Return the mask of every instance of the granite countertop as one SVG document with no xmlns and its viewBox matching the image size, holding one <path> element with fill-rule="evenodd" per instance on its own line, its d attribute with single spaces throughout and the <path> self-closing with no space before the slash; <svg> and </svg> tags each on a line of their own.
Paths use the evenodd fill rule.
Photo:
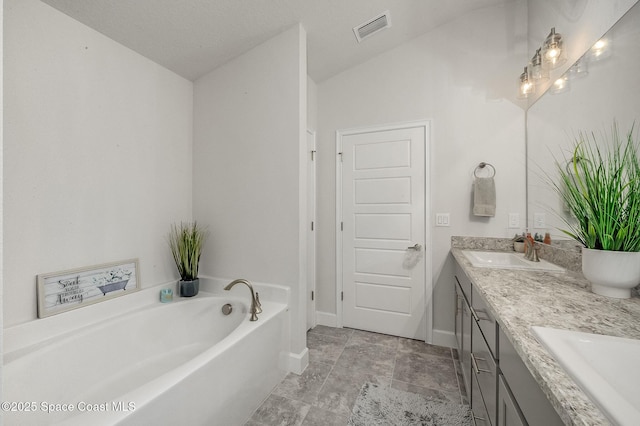
<svg viewBox="0 0 640 426">
<path fill-rule="evenodd" d="M 451 252 L 485 300 L 500 326 L 566 425 L 609 425 L 610 423 L 602 413 L 536 339 L 530 329 L 532 325 L 630 338 L 640 339 L 640 297 L 623 300 L 609 298 L 592 293 L 588 283 L 581 274 L 569 271 L 558 273 L 473 267 L 460 248 L 453 247 Z"/>
</svg>

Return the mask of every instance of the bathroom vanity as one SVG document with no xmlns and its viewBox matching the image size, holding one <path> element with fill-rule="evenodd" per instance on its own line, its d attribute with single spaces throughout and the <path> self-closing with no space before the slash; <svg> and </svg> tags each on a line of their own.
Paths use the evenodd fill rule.
<svg viewBox="0 0 640 426">
<path fill-rule="evenodd" d="M 455 260 L 456 316 L 456 336 L 465 387 L 472 409 L 476 425 L 506 426 L 517 425 L 606 425 L 613 424 L 536 339 L 530 327 L 537 326 L 640 339 L 640 297 L 624 300 L 611 299 L 591 293 L 588 284 L 580 274 L 568 271 L 556 272 L 473 266 L 463 250 L 469 247 L 467 238 L 453 237 L 451 253 Z M 492 250 L 508 248 L 508 240 L 490 239 L 475 239 L 472 249 Z"/>
</svg>

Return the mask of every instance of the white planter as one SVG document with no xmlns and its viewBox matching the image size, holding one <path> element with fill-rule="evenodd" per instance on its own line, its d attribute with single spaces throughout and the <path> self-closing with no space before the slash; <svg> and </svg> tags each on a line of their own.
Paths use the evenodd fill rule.
<svg viewBox="0 0 640 426">
<path fill-rule="evenodd" d="M 582 252 L 582 269 L 584 277 L 592 283 L 592 291 L 597 294 L 615 298 L 627 298 L 631 297 L 631 289 L 640 284 L 640 252 L 625 252 L 588 249 L 583 247 Z"/>
</svg>

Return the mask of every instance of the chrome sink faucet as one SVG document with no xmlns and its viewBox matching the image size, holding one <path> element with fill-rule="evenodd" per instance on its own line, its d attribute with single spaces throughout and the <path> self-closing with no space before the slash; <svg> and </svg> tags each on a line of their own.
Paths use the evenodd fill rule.
<svg viewBox="0 0 640 426">
<path fill-rule="evenodd" d="M 535 262 L 539 262 L 538 250 L 540 249 L 539 245 L 536 243 L 532 243 L 527 239 L 525 237 L 525 259 Z"/>
<path fill-rule="evenodd" d="M 262 311 L 258 293 L 254 291 L 252 284 L 248 280 L 244 279 L 236 279 L 227 285 L 223 290 L 229 290 L 239 283 L 245 284 L 250 289 L 251 295 L 251 300 L 250 315 L 251 313 L 250 321 L 257 321 L 258 319 L 257 314 L 261 313 Z"/>
</svg>

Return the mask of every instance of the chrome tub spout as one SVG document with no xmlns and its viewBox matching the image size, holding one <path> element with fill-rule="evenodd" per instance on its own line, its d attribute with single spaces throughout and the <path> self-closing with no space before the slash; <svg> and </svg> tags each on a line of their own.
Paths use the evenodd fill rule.
<svg viewBox="0 0 640 426">
<path fill-rule="evenodd" d="M 236 279 L 227 285 L 223 290 L 229 290 L 239 283 L 245 284 L 250 289 L 251 295 L 251 300 L 250 315 L 251 313 L 250 321 L 257 321 L 258 319 L 257 314 L 262 312 L 262 310 L 259 303 L 259 299 L 257 299 L 257 293 L 255 293 L 252 284 L 248 280 L 244 279 Z"/>
</svg>

